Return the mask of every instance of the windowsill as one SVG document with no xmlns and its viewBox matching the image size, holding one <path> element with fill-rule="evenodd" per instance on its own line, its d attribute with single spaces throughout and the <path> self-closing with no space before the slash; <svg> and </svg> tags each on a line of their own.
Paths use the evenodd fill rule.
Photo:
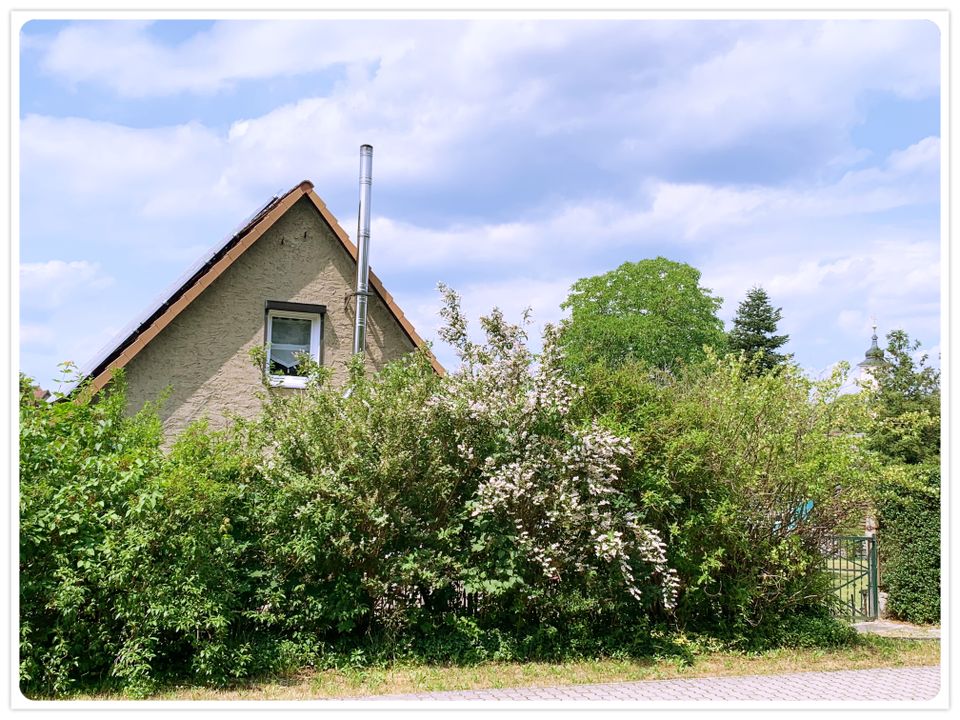
<svg viewBox="0 0 960 720">
<path fill-rule="evenodd" d="M 306 387 L 308 378 L 299 376 L 281 376 L 271 375 L 268 377 L 269 383 L 272 387 L 281 387 L 301 389 Z"/>
</svg>

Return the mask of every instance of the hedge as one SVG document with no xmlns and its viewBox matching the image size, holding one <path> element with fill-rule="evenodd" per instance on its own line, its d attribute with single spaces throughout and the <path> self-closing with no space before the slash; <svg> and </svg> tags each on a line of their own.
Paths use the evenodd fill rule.
<svg viewBox="0 0 960 720">
<path fill-rule="evenodd" d="M 916 623 L 939 623 L 941 616 L 940 598 L 941 594 L 941 526 L 940 467 L 920 466 L 901 466 L 888 470 L 878 504 L 879 545 L 881 553 L 881 583 L 888 593 L 887 612 L 895 618 Z"/>
</svg>

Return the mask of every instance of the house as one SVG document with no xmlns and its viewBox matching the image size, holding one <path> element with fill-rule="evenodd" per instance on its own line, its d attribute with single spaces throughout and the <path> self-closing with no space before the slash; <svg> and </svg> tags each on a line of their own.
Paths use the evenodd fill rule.
<svg viewBox="0 0 960 720">
<path fill-rule="evenodd" d="M 125 369 L 129 409 L 132 413 L 170 388 L 170 393 L 160 411 L 168 438 L 203 416 L 215 427 L 224 427 L 230 414 L 250 417 L 257 414 L 264 370 L 278 392 L 295 392 L 306 384 L 296 364 L 300 352 L 308 352 L 315 361 L 332 368 L 334 383 L 346 380 L 345 363 L 353 353 L 354 328 L 357 303 L 358 250 L 307 180 L 272 199 L 238 230 L 193 267 L 162 298 L 97 355 L 84 370 L 95 392 L 103 388 L 117 368 Z M 371 371 L 425 344 L 371 269 L 367 299 L 364 361 Z M 267 348 L 267 368 L 256 367 L 249 353 L 259 345 Z M 445 370 L 427 350 L 435 371 L 442 374 Z"/>
</svg>

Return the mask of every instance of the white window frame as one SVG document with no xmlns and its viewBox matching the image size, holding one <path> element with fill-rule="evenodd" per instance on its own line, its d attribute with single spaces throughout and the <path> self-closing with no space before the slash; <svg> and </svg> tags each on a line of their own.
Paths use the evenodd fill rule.
<svg viewBox="0 0 960 720">
<path fill-rule="evenodd" d="M 310 346 L 309 354 L 317 364 L 321 362 L 321 348 L 323 316 L 323 312 L 306 312 L 278 309 L 267 309 L 266 316 L 265 340 L 266 344 L 266 364 L 264 369 L 269 381 L 270 385 L 275 387 L 302 388 L 306 387 L 307 378 L 302 376 L 275 375 L 269 374 L 271 360 L 272 323 L 274 318 L 306 319 L 311 321 Z"/>
</svg>

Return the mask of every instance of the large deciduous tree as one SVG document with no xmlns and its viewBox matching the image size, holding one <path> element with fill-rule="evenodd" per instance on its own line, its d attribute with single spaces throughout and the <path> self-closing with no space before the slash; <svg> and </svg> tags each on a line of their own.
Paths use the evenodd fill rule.
<svg viewBox="0 0 960 720">
<path fill-rule="evenodd" d="M 690 265 L 659 258 L 628 262 L 608 273 L 577 280 L 562 307 L 572 312 L 563 329 L 562 340 L 568 363 L 575 369 L 582 369 L 598 361 L 615 368 L 630 360 L 639 360 L 658 368 L 670 369 L 681 363 L 699 362 L 705 357 L 704 346 L 720 348 L 726 344 L 723 324 L 716 314 L 723 300 L 712 295 L 711 290 L 700 286 L 700 272 Z"/>
<path fill-rule="evenodd" d="M 728 337 L 730 351 L 741 352 L 754 361 L 753 368 L 755 372 L 766 372 L 784 363 L 790 356 L 776 352 L 789 340 L 789 335 L 776 335 L 777 326 L 782 318 L 782 309 L 773 307 L 765 290 L 761 287 L 755 285 L 747 294 L 745 299 L 740 303 Z"/>
</svg>

